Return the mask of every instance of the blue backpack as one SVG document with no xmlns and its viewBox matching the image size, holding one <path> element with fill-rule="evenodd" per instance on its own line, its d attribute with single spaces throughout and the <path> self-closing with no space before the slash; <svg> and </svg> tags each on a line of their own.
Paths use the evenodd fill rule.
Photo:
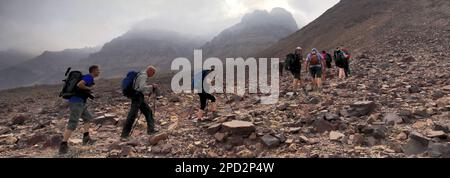
<svg viewBox="0 0 450 178">
<path fill-rule="evenodd" d="M 133 97 L 136 93 L 136 91 L 133 87 L 136 79 L 139 74 L 139 72 L 134 71 L 130 71 L 122 81 L 122 83 L 121 87 L 123 95 L 129 98 Z"/>
</svg>

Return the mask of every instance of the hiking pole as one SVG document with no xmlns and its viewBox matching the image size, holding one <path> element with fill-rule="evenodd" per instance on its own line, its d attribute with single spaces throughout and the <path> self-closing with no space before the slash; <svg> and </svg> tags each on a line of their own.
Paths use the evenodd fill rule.
<svg viewBox="0 0 450 178">
<path fill-rule="evenodd" d="M 131 136 L 133 132 L 137 126 L 140 118 L 142 117 L 143 113 L 142 112 L 138 112 L 140 113 L 135 122 L 134 124 L 133 122 L 133 126 L 130 132 L 130 134 Z"/>
</svg>

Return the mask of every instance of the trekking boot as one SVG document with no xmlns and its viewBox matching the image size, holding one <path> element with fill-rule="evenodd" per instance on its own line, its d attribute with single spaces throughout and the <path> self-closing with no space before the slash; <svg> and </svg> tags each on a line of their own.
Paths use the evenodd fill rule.
<svg viewBox="0 0 450 178">
<path fill-rule="evenodd" d="M 88 136 L 90 135 L 85 133 L 83 137 L 83 146 L 88 145 L 92 145 L 97 141 L 90 138 L 92 137 Z"/>
<path fill-rule="evenodd" d="M 66 142 L 61 142 L 59 149 L 59 154 L 67 154 L 68 152 L 69 146 L 68 148 L 68 143 Z"/>
<path fill-rule="evenodd" d="M 147 131 L 148 136 L 149 135 L 153 135 L 159 132 L 159 130 L 155 128 L 153 129 L 151 129 Z"/>
</svg>

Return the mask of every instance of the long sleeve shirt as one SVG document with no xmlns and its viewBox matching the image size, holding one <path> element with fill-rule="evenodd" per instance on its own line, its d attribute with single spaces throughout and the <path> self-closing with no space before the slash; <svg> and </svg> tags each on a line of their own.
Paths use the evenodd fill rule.
<svg viewBox="0 0 450 178">
<path fill-rule="evenodd" d="M 153 86 L 151 85 L 147 85 L 148 76 L 147 76 L 146 72 L 143 71 L 139 73 L 134 83 L 134 88 L 135 90 L 144 94 L 149 94 L 153 92 Z"/>
</svg>

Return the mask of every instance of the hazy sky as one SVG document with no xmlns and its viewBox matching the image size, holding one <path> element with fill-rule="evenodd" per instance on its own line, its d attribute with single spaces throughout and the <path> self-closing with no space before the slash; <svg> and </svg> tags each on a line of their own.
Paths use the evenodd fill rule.
<svg viewBox="0 0 450 178">
<path fill-rule="evenodd" d="M 224 29 L 238 22 L 243 15 L 258 9 L 270 10 L 275 7 L 281 7 L 291 12 L 300 28 L 310 22 L 337 3 L 340 0 L 0 0 L 0 50 L 11 49 L 18 49 L 27 50 L 37 53 L 47 50 L 57 51 L 67 48 L 80 48 L 88 46 L 98 46 L 124 33 L 133 26 L 144 20 L 151 21 L 155 28 L 166 29 L 196 35 L 212 37 Z"/>
</svg>

